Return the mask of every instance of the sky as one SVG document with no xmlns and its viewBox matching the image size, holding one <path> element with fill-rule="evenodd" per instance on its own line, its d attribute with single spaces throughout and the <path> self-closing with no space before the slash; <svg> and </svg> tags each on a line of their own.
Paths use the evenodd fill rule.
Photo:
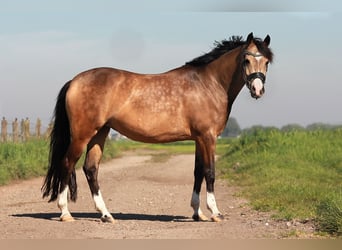
<svg viewBox="0 0 342 250">
<path fill-rule="evenodd" d="M 341 60 L 342 50 L 342 1 L 282 1 L 262 0 L 258 1 L 246 0 L 235 1 L 229 0 L 177 0 L 169 1 L 147 0 L 135 1 L 131 0 L 121 1 L 100 0 L 96 1 L 67 0 L 51 1 L 34 0 L 28 1 L 10 0 L 0 0 L 0 117 L 5 117 L 11 122 L 15 117 L 22 118 L 29 117 L 34 124 L 38 116 L 46 126 L 52 117 L 57 94 L 62 86 L 80 72 L 92 68 L 105 66 L 123 69 L 141 73 L 161 73 L 180 66 L 194 58 L 212 49 L 214 41 L 220 41 L 234 35 L 240 35 L 245 38 L 251 31 L 256 36 L 262 38 L 269 34 L 271 38 L 271 47 L 275 55 L 274 63 L 270 65 L 265 87 L 267 93 L 259 100 L 252 99 L 247 88 L 243 89 L 234 104 L 231 116 L 235 117 L 242 128 L 258 125 L 279 127 L 294 123 L 304 126 L 316 122 L 335 124 L 342 124 L 341 108 L 342 104 L 342 64 Z"/>
</svg>

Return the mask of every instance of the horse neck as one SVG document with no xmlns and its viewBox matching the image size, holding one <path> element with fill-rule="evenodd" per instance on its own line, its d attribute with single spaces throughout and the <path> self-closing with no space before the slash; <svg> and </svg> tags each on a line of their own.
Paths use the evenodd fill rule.
<svg viewBox="0 0 342 250">
<path fill-rule="evenodd" d="M 229 105 L 229 109 L 244 85 L 244 81 L 242 75 L 242 63 L 239 57 L 242 51 L 242 47 L 238 47 L 228 52 L 209 64 L 207 66 L 206 73 L 212 76 L 215 80 L 218 83 L 224 88 L 228 96 Z"/>
</svg>

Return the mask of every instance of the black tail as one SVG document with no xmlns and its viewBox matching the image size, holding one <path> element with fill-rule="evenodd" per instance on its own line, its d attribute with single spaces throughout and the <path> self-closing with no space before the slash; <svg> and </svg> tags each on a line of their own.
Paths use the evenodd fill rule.
<svg viewBox="0 0 342 250">
<path fill-rule="evenodd" d="M 66 170 L 63 166 L 63 159 L 67 151 L 70 144 L 70 127 L 69 120 L 67 116 L 66 108 L 65 103 L 66 98 L 66 94 L 69 88 L 71 81 L 68 81 L 63 87 L 60 91 L 57 100 L 54 112 L 54 125 L 51 134 L 50 144 L 49 165 L 48 171 L 43 185 L 42 187 L 43 197 L 51 196 L 49 202 L 54 201 L 57 199 L 59 193 L 64 190 L 65 187 L 68 183 L 70 190 L 71 200 L 76 201 L 77 192 L 76 177 L 75 169 L 72 170 L 71 178 L 68 181 L 67 175 L 68 175 Z"/>
</svg>

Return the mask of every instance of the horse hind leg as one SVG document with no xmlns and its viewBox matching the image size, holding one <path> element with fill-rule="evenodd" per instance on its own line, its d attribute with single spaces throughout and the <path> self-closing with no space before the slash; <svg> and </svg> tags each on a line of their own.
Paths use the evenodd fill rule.
<svg viewBox="0 0 342 250">
<path fill-rule="evenodd" d="M 102 127 L 98 132 L 91 140 L 88 144 L 85 162 L 83 168 L 85 174 L 87 179 L 88 183 L 95 205 L 97 211 L 101 212 L 102 216 L 101 217 L 101 221 L 106 222 L 114 223 L 114 220 L 112 216 L 108 211 L 104 202 L 103 199 L 98 182 L 98 173 L 99 165 L 102 155 L 105 141 L 109 131 L 110 127 Z"/>
<path fill-rule="evenodd" d="M 60 220 L 65 222 L 68 221 L 74 221 L 74 219 L 70 213 L 68 207 L 68 192 L 69 190 L 68 186 L 66 186 L 63 191 L 59 194 L 59 198 L 57 204 L 57 205 L 61 211 L 61 213 Z"/>
<path fill-rule="evenodd" d="M 77 193 L 76 176 L 75 169 L 75 165 L 81 156 L 84 148 L 85 147 L 85 143 L 81 141 L 74 140 L 69 146 L 67 153 L 62 162 L 64 171 L 63 170 L 61 176 L 62 174 L 61 192 L 59 192 L 58 198 L 57 205 L 61 211 L 60 221 L 65 221 L 75 221 L 74 220 L 68 209 L 68 205 L 69 191 L 70 193 L 72 201 L 76 201 Z"/>
</svg>

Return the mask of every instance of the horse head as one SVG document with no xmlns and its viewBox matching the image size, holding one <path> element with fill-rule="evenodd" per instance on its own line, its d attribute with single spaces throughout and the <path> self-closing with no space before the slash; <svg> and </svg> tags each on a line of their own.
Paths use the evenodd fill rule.
<svg viewBox="0 0 342 250">
<path fill-rule="evenodd" d="M 270 37 L 271 36 L 267 35 L 264 40 L 259 39 L 253 37 L 253 33 L 250 33 L 247 38 L 245 46 L 243 52 L 243 71 L 244 80 L 246 84 L 250 91 L 252 97 L 257 99 L 261 97 L 264 93 L 265 89 L 264 85 L 266 80 L 266 73 L 268 68 L 268 64 L 273 61 L 273 54 L 269 47 L 270 41 Z"/>
</svg>

